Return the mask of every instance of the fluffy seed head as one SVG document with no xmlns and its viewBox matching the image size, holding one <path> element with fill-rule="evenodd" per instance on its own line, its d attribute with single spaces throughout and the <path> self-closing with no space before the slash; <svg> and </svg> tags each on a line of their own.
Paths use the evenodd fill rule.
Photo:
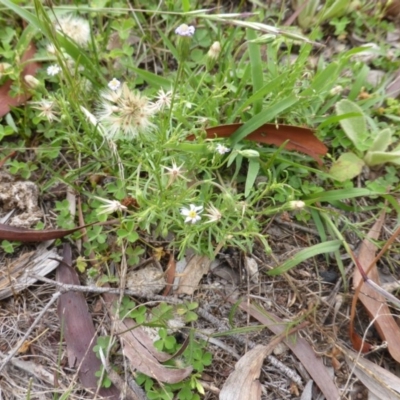
<svg viewBox="0 0 400 400">
<path fill-rule="evenodd" d="M 125 83 L 118 90 L 106 90 L 100 94 L 102 98 L 99 109 L 97 113 L 97 119 L 101 122 L 105 129 L 107 138 L 116 140 L 122 138 L 130 139 L 135 138 L 138 134 L 152 129 L 155 126 L 149 121 L 155 110 L 154 106 L 149 102 L 147 98 L 131 91 Z"/>
<path fill-rule="evenodd" d="M 70 14 L 60 17 L 55 24 L 57 30 L 62 32 L 73 40 L 78 44 L 85 47 L 88 43 L 90 38 L 90 27 L 88 21 L 79 17 L 75 17 Z"/>
</svg>

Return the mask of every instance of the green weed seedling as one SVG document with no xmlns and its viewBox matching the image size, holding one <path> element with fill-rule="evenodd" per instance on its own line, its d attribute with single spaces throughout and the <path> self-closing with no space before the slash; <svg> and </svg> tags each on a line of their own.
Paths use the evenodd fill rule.
<svg viewBox="0 0 400 400">
<path fill-rule="evenodd" d="M 211 365 L 212 359 L 212 354 L 204 350 L 207 342 L 194 340 L 191 334 L 188 346 L 179 358 L 168 362 L 176 367 L 180 367 L 192 365 L 194 371 L 189 378 L 181 382 L 173 384 L 167 384 L 161 385 L 149 377 L 143 374 L 138 374 L 136 381 L 144 388 L 149 399 L 160 400 L 171 400 L 176 398 L 180 400 L 200 400 L 200 395 L 204 395 L 204 389 L 199 381 L 201 374 L 205 367 Z M 174 336 L 169 334 L 165 328 L 160 328 L 158 332 L 160 339 L 155 342 L 155 345 L 158 350 L 166 352 L 170 354 L 175 354 L 181 347 Z"/>
<path fill-rule="evenodd" d="M 321 0 L 309 0 L 298 16 L 298 22 L 301 28 L 307 29 L 316 25 L 314 24 L 321 24 L 334 18 L 340 17 L 352 11 L 357 6 L 356 2 L 345 0 L 327 0 L 323 6 Z M 297 0 L 293 2 L 296 8 L 302 7 L 304 2 Z"/>
<path fill-rule="evenodd" d="M 344 132 L 354 147 L 354 152 L 348 151 L 342 154 L 333 164 L 330 170 L 332 177 L 341 182 L 354 178 L 360 174 L 364 166 L 373 167 L 389 163 L 400 165 L 400 143 L 392 150 L 387 150 L 392 143 L 393 131 L 389 128 L 379 129 L 367 126 L 367 119 L 362 109 L 349 99 L 344 99 L 336 104 L 336 114 L 341 117 L 340 124 Z"/>
</svg>

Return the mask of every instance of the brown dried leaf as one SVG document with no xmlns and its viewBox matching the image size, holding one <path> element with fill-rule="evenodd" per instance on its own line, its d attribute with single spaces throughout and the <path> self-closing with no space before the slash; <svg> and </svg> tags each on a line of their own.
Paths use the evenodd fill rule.
<svg viewBox="0 0 400 400">
<path fill-rule="evenodd" d="M 24 243 L 35 242 L 40 242 L 50 240 L 59 239 L 64 237 L 77 231 L 93 224 L 90 224 L 70 229 L 60 229 L 38 230 L 27 229 L 27 228 L 16 227 L 5 224 L 0 223 L 0 240 L 19 241 Z"/>
<path fill-rule="evenodd" d="M 235 367 L 235 371 L 231 374 L 224 384 L 219 397 L 220 400 L 235 400 L 250 399 L 255 400 L 261 398 L 261 386 L 259 379 L 262 364 L 264 359 L 271 351 L 267 346 L 258 345 L 245 354 L 237 363 Z"/>
<path fill-rule="evenodd" d="M 281 146 L 284 142 L 288 141 L 285 147 L 286 150 L 295 150 L 301 152 L 310 156 L 316 160 L 321 166 L 322 162 L 320 157 L 326 155 L 328 148 L 317 138 L 316 138 L 312 129 L 288 125 L 264 124 L 246 137 L 245 139 L 255 141 L 259 143 L 272 144 L 272 145 Z M 229 137 L 244 124 L 241 123 L 235 123 L 237 124 L 223 125 L 206 129 L 207 134 L 207 138 L 224 137 Z M 188 137 L 189 141 L 192 137 Z"/>
<path fill-rule="evenodd" d="M 400 400 L 400 378 L 387 370 L 364 358 L 360 357 L 360 355 L 348 349 L 341 349 L 345 356 L 346 361 L 354 373 L 366 387 L 371 392 L 376 395 L 378 399 L 393 400 Z"/>
<path fill-rule="evenodd" d="M 297 334 L 293 334 L 286 340 L 283 341 L 292 351 L 301 362 L 321 391 L 325 396 L 327 400 L 336 400 L 340 398 L 340 394 L 330 375 L 321 358 L 317 357 L 314 351 L 307 341 L 302 338 Z M 253 305 L 249 305 L 244 300 L 239 307 L 255 318 L 277 335 L 286 332 L 286 324 L 282 322 L 279 318 L 270 312 L 266 313 L 262 312 Z M 235 301 L 229 298 L 230 303 L 235 303 Z"/>
<path fill-rule="evenodd" d="M 133 320 L 126 318 L 122 321 L 116 316 L 113 307 L 118 298 L 116 295 L 105 293 L 103 295 L 110 317 L 114 320 L 116 331 L 119 332 L 118 337 L 120 338 L 123 349 L 123 353 L 129 360 L 132 368 L 137 370 L 159 381 L 167 383 L 176 383 L 181 381 L 188 377 L 192 371 L 192 367 L 180 369 L 172 368 L 163 366 L 160 362 L 166 361 L 170 359 L 170 355 L 158 351 L 154 346 L 152 341 L 142 328 L 136 324 Z"/>
<path fill-rule="evenodd" d="M 171 253 L 169 259 L 169 260 L 165 274 L 166 274 L 166 286 L 162 294 L 163 296 L 167 296 L 170 292 L 172 288 L 174 282 L 176 271 L 176 262 L 173 253 Z"/>
<path fill-rule="evenodd" d="M 398 70 L 392 78 L 391 82 L 386 88 L 386 95 L 389 97 L 397 98 L 399 96 L 400 92 L 400 70 Z"/>
<path fill-rule="evenodd" d="M 79 368 L 78 373 L 80 381 L 85 388 L 95 390 L 98 385 L 95 374 L 101 367 L 101 362 L 96 356 L 93 350 L 97 340 L 97 336 L 94 325 L 85 300 L 83 293 L 69 291 L 61 295 L 58 304 L 58 314 L 67 346 L 68 361 L 71 368 Z M 61 283 L 76 285 L 80 285 L 78 276 L 74 269 L 70 267 L 72 259 L 71 249 L 69 245 L 65 243 L 63 262 L 59 265 L 56 275 L 56 280 Z M 109 388 L 100 388 L 99 394 L 110 399 L 119 399 L 119 390 L 113 385 Z"/>
<path fill-rule="evenodd" d="M 0 89 L 0 118 L 6 114 L 10 111 L 10 107 L 18 106 L 26 102 L 31 96 L 30 92 L 26 92 L 16 97 L 10 97 L 10 89 L 12 84 L 12 80 L 7 80 Z M 36 47 L 32 42 L 23 55 L 21 59 L 21 63 L 25 63 L 28 62 L 23 70 L 22 74 L 22 78 L 27 75 L 35 75 L 38 68 L 40 68 L 40 64 L 37 62 L 29 62 L 34 56 L 36 52 Z"/>
<path fill-rule="evenodd" d="M 36 279 L 32 276 L 45 276 L 59 266 L 57 259 L 61 259 L 55 250 L 47 250 L 48 244 L 41 244 L 35 251 L 23 254 L 16 260 L 0 269 L 0 300 L 1 300 L 20 292 L 36 282 Z"/>
<path fill-rule="evenodd" d="M 197 288 L 198 288 L 198 284 L 204 275 L 208 273 L 211 264 L 211 260 L 205 256 L 194 255 L 190 260 L 186 266 L 179 281 L 179 285 L 176 294 L 185 294 L 192 295 Z"/>
<path fill-rule="evenodd" d="M 393 317 L 389 308 L 387 305 L 385 297 L 369 285 L 364 282 L 361 287 L 359 298 L 363 304 L 371 318 L 374 319 L 374 324 L 382 340 L 387 341 L 389 353 L 398 362 L 400 362 L 400 344 L 399 340 L 400 334 L 400 329 Z M 374 260 L 377 248 L 369 239 L 378 239 L 386 216 L 383 212 L 380 217 L 375 223 L 362 243 L 358 257 L 358 261 L 363 268 L 365 272 Z M 368 273 L 368 278 L 380 286 L 380 282 L 377 268 L 375 264 Z M 353 284 L 356 288 L 363 280 L 361 274 L 356 267 L 353 276 Z"/>
</svg>

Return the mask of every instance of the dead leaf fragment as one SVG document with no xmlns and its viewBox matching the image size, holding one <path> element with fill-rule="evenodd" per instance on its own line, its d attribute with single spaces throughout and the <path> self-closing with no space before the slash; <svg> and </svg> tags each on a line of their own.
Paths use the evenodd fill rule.
<svg viewBox="0 0 400 400">
<path fill-rule="evenodd" d="M 220 393 L 219 400 L 237 400 L 250 399 L 255 400 L 261 398 L 261 385 L 258 379 L 259 379 L 262 364 L 265 358 L 268 354 L 270 350 L 267 346 L 258 345 L 245 354 L 237 363 L 235 367 L 235 371 L 228 377 Z"/>
<path fill-rule="evenodd" d="M 293 334 L 287 339 L 284 342 L 296 356 L 300 361 L 308 372 L 315 383 L 317 384 L 321 391 L 325 396 L 327 400 L 337 400 L 340 398 L 340 394 L 321 358 L 317 357 L 314 351 L 307 341 L 297 334 Z M 246 301 L 242 301 L 239 306 L 243 310 L 247 312 L 263 324 L 270 330 L 277 335 L 282 334 L 286 332 L 286 325 L 276 316 L 269 312 L 260 310 L 253 305 L 248 305 Z M 233 304 L 237 302 L 233 299 L 229 298 L 229 301 Z"/>
<path fill-rule="evenodd" d="M 190 260 L 186 266 L 179 281 L 179 285 L 176 294 L 185 294 L 192 295 L 197 288 L 199 283 L 203 276 L 209 272 L 211 261 L 208 257 L 204 256 L 194 255 Z"/>
<path fill-rule="evenodd" d="M 244 264 L 248 275 L 251 282 L 258 284 L 259 282 L 259 276 L 258 265 L 255 259 L 247 256 L 246 255 Z"/>
<path fill-rule="evenodd" d="M 129 271 L 126 276 L 126 287 L 134 292 L 138 296 L 147 296 L 156 294 L 163 290 L 165 286 L 165 279 L 163 271 L 155 262 L 137 271 Z"/>
<path fill-rule="evenodd" d="M 288 125 L 265 124 L 251 133 L 244 139 L 261 143 L 279 146 L 288 141 L 285 147 L 286 150 L 294 150 L 308 155 L 315 159 L 320 165 L 322 164 L 321 157 L 327 154 L 328 148 L 314 135 L 314 131 L 312 129 Z M 206 129 L 207 138 L 224 137 L 229 137 L 243 125 L 242 123 L 237 123 L 235 124 L 223 125 Z M 194 136 L 191 136 L 187 139 L 193 140 Z"/>
<path fill-rule="evenodd" d="M 380 399 L 391 400 L 400 400 L 400 378 L 389 371 L 362 357 L 358 354 L 348 349 L 342 349 L 345 356 L 346 361 L 354 373 L 367 388 L 371 392 Z"/>
<path fill-rule="evenodd" d="M 37 247 L 36 251 L 23 254 L 16 260 L 0 269 L 0 300 L 1 300 L 18 293 L 32 285 L 37 280 L 32 276 L 44 276 L 54 270 L 58 265 L 57 259 L 61 259 L 61 258 L 54 249 L 50 250 L 47 250 L 48 244 L 44 243 Z"/>
<path fill-rule="evenodd" d="M 70 368 L 78 368 L 78 376 L 83 386 L 92 390 L 97 388 L 98 384 L 95 374 L 101 367 L 101 362 L 96 356 L 93 349 L 97 341 L 97 336 L 93 322 L 85 299 L 83 293 L 69 291 L 64 293 L 60 296 L 57 309 L 61 326 L 64 330 L 63 334 L 67 345 L 68 362 Z M 72 260 L 71 248 L 69 244 L 65 244 L 63 262 L 57 267 L 56 280 L 61 283 L 67 284 L 80 285 L 78 276 L 74 269 L 70 267 Z M 101 388 L 98 393 L 108 399 L 119 400 L 119 390 L 113 385 L 108 388 Z"/>
<path fill-rule="evenodd" d="M 132 319 L 126 318 L 122 321 L 115 313 L 114 305 L 118 299 L 116 295 L 105 293 L 103 296 L 110 316 L 113 320 L 115 324 L 115 328 L 122 345 L 123 353 L 128 359 L 132 368 L 149 376 L 158 381 L 168 383 L 176 383 L 181 381 L 188 377 L 192 371 L 192 367 L 187 367 L 182 369 L 166 367 L 160 363 L 168 360 L 172 357 L 165 353 L 160 352 L 154 347 L 153 342 L 143 329 L 142 327 L 137 325 Z"/>
<path fill-rule="evenodd" d="M 363 281 L 360 271 L 356 268 L 353 275 L 353 285 L 357 288 L 362 282 L 359 298 L 370 316 L 374 321 L 374 324 L 382 340 L 387 341 L 389 353 L 397 362 L 400 362 L 400 344 L 399 340 L 400 334 L 400 329 L 393 317 L 389 308 L 383 295 L 379 293 L 366 283 L 362 283 Z M 377 248 L 370 240 L 378 239 L 386 216 L 383 212 L 380 217 L 376 222 L 362 243 L 358 257 L 358 261 L 363 268 L 365 272 L 374 260 Z M 380 286 L 379 273 L 375 264 L 367 274 L 370 280 Z M 350 333 L 353 340 L 355 332 L 352 329 Z"/>
</svg>

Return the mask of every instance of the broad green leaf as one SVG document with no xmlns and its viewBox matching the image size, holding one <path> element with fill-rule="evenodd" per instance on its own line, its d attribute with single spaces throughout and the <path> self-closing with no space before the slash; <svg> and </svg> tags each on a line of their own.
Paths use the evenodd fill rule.
<svg viewBox="0 0 400 400">
<path fill-rule="evenodd" d="M 386 151 L 386 150 L 391 143 L 392 137 L 392 132 L 390 128 L 385 128 L 379 132 L 374 140 L 372 145 L 369 149 L 369 152 L 373 152 L 375 151 L 382 152 Z"/>
<path fill-rule="evenodd" d="M 260 163 L 258 159 L 253 158 L 249 160 L 249 164 L 247 176 L 245 186 L 245 196 L 246 198 L 249 194 L 254 185 L 256 179 L 260 168 Z"/>
<path fill-rule="evenodd" d="M 341 155 L 333 164 L 329 172 L 332 177 L 336 180 L 342 182 L 353 178 L 357 176 L 361 173 L 362 169 L 365 164 L 364 161 L 353 153 L 349 152 Z"/>
<path fill-rule="evenodd" d="M 333 252 L 339 249 L 342 244 L 342 240 L 334 240 L 326 242 L 320 243 L 300 251 L 296 255 L 285 262 L 278 267 L 271 270 L 266 273 L 271 276 L 279 275 L 291 269 L 300 263 L 308 259 L 317 255 L 322 254 Z"/>
<path fill-rule="evenodd" d="M 341 119 L 340 124 L 345 133 L 359 151 L 364 151 L 368 149 L 367 145 L 365 143 L 368 137 L 368 135 L 365 117 L 362 109 L 358 105 L 347 99 L 343 99 L 337 103 L 335 107 L 337 115 L 343 115 L 353 113 L 359 114 L 358 118 L 353 116 L 342 120 Z"/>
<path fill-rule="evenodd" d="M 372 152 L 368 151 L 364 159 L 367 165 L 372 166 L 374 166 L 382 164 L 389 163 L 389 162 L 398 165 L 400 165 L 400 151 L 391 152 L 387 152 L 379 151 Z"/>
<path fill-rule="evenodd" d="M 267 109 L 256 115 L 244 124 L 231 136 L 232 146 L 260 127 L 264 124 L 274 119 L 281 113 L 299 101 L 299 97 L 293 95 L 282 99 L 284 100 L 279 101 Z"/>
</svg>

